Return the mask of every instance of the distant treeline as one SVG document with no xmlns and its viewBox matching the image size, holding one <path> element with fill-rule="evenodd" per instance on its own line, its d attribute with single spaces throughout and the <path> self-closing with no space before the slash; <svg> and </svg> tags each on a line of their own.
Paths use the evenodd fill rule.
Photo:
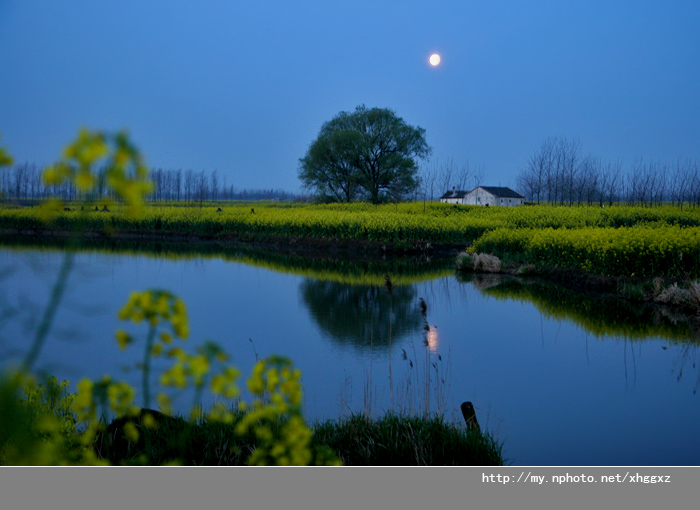
<svg viewBox="0 0 700 510">
<path fill-rule="evenodd" d="M 591 154 L 583 154 L 578 140 L 554 137 L 545 140 L 529 159 L 526 166 L 517 177 L 517 190 L 526 197 L 527 201 L 538 203 L 545 202 L 565 205 L 584 204 L 610 205 L 617 203 L 646 206 L 657 205 L 670 202 L 682 208 L 683 204 L 700 205 L 700 165 L 698 161 L 689 159 L 667 162 L 639 159 L 635 161 L 624 171 L 621 161 L 605 161 Z"/>
<path fill-rule="evenodd" d="M 217 171 L 210 172 L 187 170 L 164 170 L 159 168 L 151 170 L 151 177 L 155 184 L 153 193 L 147 198 L 154 202 L 176 201 L 195 202 L 226 200 L 307 200 L 306 196 L 277 189 L 240 189 L 227 182 L 226 176 L 219 176 Z M 0 198 L 21 199 L 41 199 L 49 197 L 59 197 L 65 200 L 76 200 L 84 198 L 72 183 L 67 182 L 56 186 L 45 186 L 41 177 L 44 169 L 29 163 L 22 163 L 0 172 Z M 98 172 L 97 196 L 115 198 L 109 191 L 106 184 L 104 172 Z"/>
<path fill-rule="evenodd" d="M 533 153 L 517 176 L 515 189 L 530 203 L 548 203 L 564 205 L 601 205 L 626 204 L 647 206 L 672 203 L 682 208 L 684 204 L 700 206 L 700 161 L 688 159 L 679 159 L 672 162 L 638 159 L 624 169 L 621 160 L 606 161 L 591 154 L 583 154 L 579 141 L 554 136 L 544 141 Z M 217 171 L 165 170 L 159 168 L 150 171 L 155 187 L 148 200 L 155 202 L 181 201 L 191 203 L 222 200 L 251 200 L 309 201 L 311 197 L 278 189 L 240 189 L 229 183 L 226 176 L 220 176 Z M 44 186 L 41 177 L 43 169 L 34 164 L 21 163 L 0 172 L 0 198 L 19 199 L 41 199 L 52 196 L 72 201 L 83 198 L 78 190 L 70 183 L 54 186 Z M 420 201 L 421 196 L 435 200 L 443 193 L 454 188 L 467 190 L 487 182 L 486 173 L 482 167 L 472 168 L 467 164 L 457 167 L 452 160 L 441 162 L 435 160 L 431 165 L 423 168 L 419 174 L 420 185 L 412 199 Z M 97 196 L 110 197 L 102 171 L 97 183 Z"/>
</svg>

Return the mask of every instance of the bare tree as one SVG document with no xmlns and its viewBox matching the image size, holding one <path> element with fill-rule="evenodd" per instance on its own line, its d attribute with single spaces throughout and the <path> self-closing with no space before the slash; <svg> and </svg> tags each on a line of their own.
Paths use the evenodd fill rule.
<svg viewBox="0 0 700 510">
<path fill-rule="evenodd" d="M 677 204 L 682 211 L 684 202 L 689 200 L 689 195 L 690 187 L 694 179 L 694 173 L 697 173 L 697 165 L 693 165 L 689 159 L 682 161 L 680 159 L 676 161 L 675 168 L 670 178 L 669 187 L 669 192 L 671 200 Z"/>
<path fill-rule="evenodd" d="M 189 169 L 185 172 L 184 182 L 185 200 L 190 203 L 194 198 L 194 181 L 195 179 L 193 170 Z"/>
<path fill-rule="evenodd" d="M 182 175 L 182 170 L 178 169 L 175 174 L 175 180 L 174 184 L 175 188 L 175 196 L 177 201 L 181 200 Z"/>
<path fill-rule="evenodd" d="M 208 184 L 206 175 L 204 171 L 200 171 L 196 178 L 196 196 L 199 203 L 201 207 L 208 194 Z"/>
<path fill-rule="evenodd" d="M 215 169 L 211 175 L 211 196 L 212 200 L 217 200 L 218 198 L 218 177 L 217 172 Z"/>
<path fill-rule="evenodd" d="M 460 190 L 466 190 L 469 185 L 469 181 L 472 175 L 472 174 L 469 162 L 468 161 L 460 166 L 456 174 L 456 178 L 457 188 Z"/>
<path fill-rule="evenodd" d="M 152 195 L 152 199 L 157 202 L 162 200 L 163 180 L 163 170 L 159 168 L 151 171 L 151 177 L 154 182 L 154 187 Z"/>
<path fill-rule="evenodd" d="M 664 199 L 666 190 L 666 179 L 667 167 L 657 162 L 644 160 L 643 158 L 639 158 L 633 164 L 627 174 L 628 190 L 628 201 L 632 204 L 638 204 L 642 206 L 650 206 L 656 203 L 662 203 Z"/>
<path fill-rule="evenodd" d="M 600 162 L 593 155 L 589 155 L 584 158 L 580 162 L 577 181 L 575 186 L 576 190 L 576 200 L 579 205 L 585 202 L 586 204 L 591 205 L 599 193 L 598 185 Z"/>
<path fill-rule="evenodd" d="M 602 207 L 606 202 L 611 206 L 614 202 L 616 197 L 620 194 L 620 190 L 618 189 L 621 179 L 621 163 L 619 160 L 614 163 L 609 161 L 605 163 L 600 163 L 600 168 L 598 184 L 600 192 L 599 199 L 599 205 Z"/>
<path fill-rule="evenodd" d="M 13 194 L 16 199 L 26 198 L 27 183 L 29 175 L 29 167 L 28 163 L 24 163 L 15 165 L 13 169 Z"/>
<path fill-rule="evenodd" d="M 555 160 L 560 183 L 559 194 L 561 204 L 568 200 L 570 206 L 575 199 L 578 174 L 580 170 L 579 161 L 580 157 L 579 154 L 580 142 L 577 140 L 570 141 L 565 138 L 558 138 L 555 147 Z"/>
<path fill-rule="evenodd" d="M 539 150 L 539 153 L 534 156 L 537 161 L 539 175 L 538 178 L 544 187 L 545 200 L 549 202 L 555 202 L 557 198 L 557 183 L 558 177 L 556 174 L 554 150 L 556 138 L 550 138 L 542 143 Z"/>
<path fill-rule="evenodd" d="M 442 164 L 439 171 L 439 181 L 441 189 L 441 193 L 444 193 L 457 186 L 453 183 L 454 175 L 454 164 L 451 158 L 450 161 Z"/>
<path fill-rule="evenodd" d="M 552 145 L 550 140 L 546 140 L 530 157 L 526 168 L 520 172 L 517 178 L 518 185 L 522 188 L 523 192 L 534 200 L 539 204 L 543 200 L 548 200 L 552 182 L 548 182 L 548 178 L 551 174 L 552 156 Z"/>
<path fill-rule="evenodd" d="M 475 188 L 483 184 L 485 177 L 485 171 L 482 166 L 478 166 L 473 170 L 472 177 L 472 187 Z"/>
<path fill-rule="evenodd" d="M 438 176 L 438 171 L 436 165 L 432 164 L 433 165 L 426 165 L 421 167 L 420 172 L 420 182 L 421 190 L 423 195 L 424 205 L 426 201 L 433 201 L 435 198 L 435 187 Z"/>
</svg>

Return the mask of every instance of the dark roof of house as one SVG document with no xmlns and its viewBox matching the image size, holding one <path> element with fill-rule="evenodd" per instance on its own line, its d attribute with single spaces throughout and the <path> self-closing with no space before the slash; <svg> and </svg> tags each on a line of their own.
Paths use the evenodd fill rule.
<svg viewBox="0 0 700 510">
<path fill-rule="evenodd" d="M 520 198 L 524 199 L 524 197 L 518 193 L 507 187 L 500 187 L 482 186 L 478 186 L 481 188 L 495 196 L 501 198 Z"/>
<path fill-rule="evenodd" d="M 441 199 L 461 199 L 465 197 L 469 192 L 468 191 L 456 190 L 452 190 L 454 191 L 449 191 L 445 193 L 445 194 L 441 196 Z"/>
</svg>

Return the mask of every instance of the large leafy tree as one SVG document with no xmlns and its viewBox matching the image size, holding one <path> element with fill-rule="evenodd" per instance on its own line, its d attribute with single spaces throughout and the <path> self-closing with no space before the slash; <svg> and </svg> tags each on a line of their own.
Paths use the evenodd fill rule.
<svg viewBox="0 0 700 510">
<path fill-rule="evenodd" d="M 353 112 L 341 112 L 323 125 L 317 138 L 310 146 L 305 156 L 300 159 L 299 176 L 305 188 L 313 190 L 323 199 L 342 202 L 347 202 L 364 197 L 374 203 L 399 200 L 414 191 L 418 185 L 416 159 L 426 158 L 432 152 L 425 139 L 424 128 L 410 126 L 390 109 L 373 108 L 369 109 L 362 105 Z"/>
</svg>

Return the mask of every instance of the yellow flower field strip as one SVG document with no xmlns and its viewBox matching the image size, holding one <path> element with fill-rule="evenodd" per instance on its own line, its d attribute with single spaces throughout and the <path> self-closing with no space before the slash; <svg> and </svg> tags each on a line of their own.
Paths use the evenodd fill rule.
<svg viewBox="0 0 700 510">
<path fill-rule="evenodd" d="M 484 234 L 499 229 L 585 229 L 593 227 L 625 228 L 637 225 L 656 226 L 673 225 L 700 226 L 700 209 L 680 209 L 673 207 L 642 208 L 638 207 L 561 207 L 547 206 L 525 207 L 457 207 L 447 204 L 413 202 L 404 204 L 377 206 L 365 203 L 320 205 L 263 203 L 222 205 L 222 213 L 213 206 L 150 205 L 138 220 L 120 213 L 118 205 L 109 213 L 96 212 L 60 211 L 53 221 L 55 227 L 70 230 L 107 228 L 130 231 L 154 231 L 191 233 L 207 235 L 248 234 L 364 240 L 384 242 L 425 242 L 469 245 Z M 0 210 L 0 227 L 23 228 L 39 228 L 43 225 L 40 207 L 34 208 Z"/>
<path fill-rule="evenodd" d="M 700 274 L 700 227 L 684 228 L 670 225 L 640 226 L 627 228 L 527 229 L 516 231 L 508 229 L 499 229 L 485 234 L 470 249 L 475 252 L 522 254 L 527 261 L 542 265 L 574 268 L 609 276 L 641 276 L 645 277 L 668 276 L 677 277 Z"/>
</svg>

